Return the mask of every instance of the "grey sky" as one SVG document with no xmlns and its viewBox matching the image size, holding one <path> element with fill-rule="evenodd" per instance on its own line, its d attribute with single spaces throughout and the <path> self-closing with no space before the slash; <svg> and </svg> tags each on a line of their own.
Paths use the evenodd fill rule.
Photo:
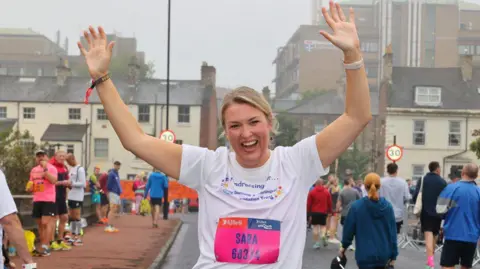
<svg viewBox="0 0 480 269">
<path fill-rule="evenodd" d="M 272 64 L 277 47 L 283 45 L 300 24 L 308 24 L 310 20 L 310 0 L 174 0 L 172 6 L 172 30 L 171 79 L 199 79 L 201 62 L 206 61 L 217 68 L 217 85 L 227 87 L 234 87 L 240 85 L 247 85 L 259 89 L 266 85 L 272 86 L 274 71 Z M 27 0 L 3 1 L 0 9 L 1 27 L 31 28 L 55 40 L 55 31 L 61 30 L 62 45 L 65 36 L 70 37 L 69 53 L 79 54 L 75 44 L 81 33 L 89 25 L 103 25 L 108 33 L 115 30 L 125 36 L 137 36 L 139 49 L 146 52 L 147 60 L 154 60 L 156 65 L 156 77 L 166 78 L 167 0 L 140 0 L 136 1 L 118 0 L 105 0 L 101 1 L 91 0 L 76 1 L 54 0 L 41 1 Z"/>
<path fill-rule="evenodd" d="M 273 87 L 271 81 L 274 77 L 274 67 L 272 63 L 278 46 L 283 46 L 299 25 L 310 23 L 310 0 L 172 0 L 172 34 L 171 75 L 172 79 L 198 79 L 201 61 L 206 61 L 217 68 L 217 85 L 225 87 L 233 87 L 241 85 L 251 86 L 259 90 L 266 85 Z M 3 1 L 0 9 L 1 27 L 31 28 L 55 40 L 55 32 L 60 29 L 63 40 L 66 35 L 70 40 L 70 53 L 79 54 L 75 44 L 83 30 L 90 25 L 103 25 L 108 33 L 115 30 L 124 36 L 137 36 L 139 49 L 146 52 L 147 60 L 153 60 L 156 65 L 156 77 L 166 78 L 167 1 L 149 0 L 90 0 L 76 1 L 54 0 L 39 1 L 29 0 L 16 0 L 14 1 Z M 471 0 L 468 2 L 480 2 L 480 0 Z"/>
</svg>

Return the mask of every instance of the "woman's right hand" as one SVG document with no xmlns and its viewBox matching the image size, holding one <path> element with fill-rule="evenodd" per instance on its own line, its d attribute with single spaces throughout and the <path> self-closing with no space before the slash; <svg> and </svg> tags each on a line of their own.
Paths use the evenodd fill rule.
<svg viewBox="0 0 480 269">
<path fill-rule="evenodd" d="M 106 35 L 102 27 L 98 27 L 98 33 L 91 25 L 88 31 L 84 31 L 84 36 L 88 44 L 88 50 L 84 48 L 80 42 L 77 43 L 81 53 L 85 58 L 86 63 L 90 74 L 92 79 L 96 80 L 107 74 L 109 67 L 112 55 L 112 51 L 114 46 L 114 42 L 108 43 Z"/>
</svg>

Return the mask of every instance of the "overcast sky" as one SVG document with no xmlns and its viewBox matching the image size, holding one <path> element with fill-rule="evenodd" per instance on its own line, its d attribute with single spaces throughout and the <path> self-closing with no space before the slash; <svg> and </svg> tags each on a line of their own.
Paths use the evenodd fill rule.
<svg viewBox="0 0 480 269">
<path fill-rule="evenodd" d="M 277 47 L 283 45 L 300 24 L 308 24 L 310 20 L 310 0 L 172 0 L 171 61 L 171 79 L 198 79 L 200 75 L 200 66 L 203 60 L 217 68 L 217 85 L 227 87 L 246 85 L 260 89 L 264 86 L 270 85 L 274 75 L 272 61 L 275 57 Z M 66 35 L 70 38 L 69 54 L 79 54 L 75 44 L 83 30 L 90 24 L 104 26 L 107 32 L 117 31 L 124 37 L 133 36 L 137 37 L 139 50 L 145 51 L 147 60 L 153 60 L 156 65 L 156 77 L 166 78 L 167 24 L 167 1 L 149 0 L 88 0 L 76 1 L 54 0 L 37 1 L 33 0 L 19 0 L 11 1 L 3 0 L 0 10 L 1 27 L 31 28 L 55 40 L 55 31 L 60 30 L 62 42 Z"/>
<path fill-rule="evenodd" d="M 311 0 L 173 0 L 172 9 L 171 60 L 171 79 L 198 79 L 200 75 L 200 66 L 203 60 L 217 68 L 217 85 L 225 87 L 235 87 L 241 85 L 251 86 L 259 90 L 264 86 L 273 86 L 271 82 L 274 77 L 274 67 L 271 63 L 275 57 L 277 47 L 284 45 L 300 24 L 309 24 L 311 20 L 310 15 Z M 60 30 L 62 41 L 67 35 L 70 40 L 70 53 L 79 54 L 75 44 L 83 30 L 90 25 L 103 25 L 107 32 L 117 31 L 124 37 L 136 36 L 139 49 L 146 52 L 147 60 L 153 60 L 156 65 L 156 77 L 166 78 L 167 0 L 83 0 L 79 1 L 51 0 L 38 1 L 34 0 L 2 0 L 0 10 L 0 27 L 32 28 L 55 41 L 55 31 Z"/>
</svg>

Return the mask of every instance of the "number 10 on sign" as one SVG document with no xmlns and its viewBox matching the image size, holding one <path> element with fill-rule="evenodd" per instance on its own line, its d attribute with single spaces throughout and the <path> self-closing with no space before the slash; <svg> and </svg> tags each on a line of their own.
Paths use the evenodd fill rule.
<svg viewBox="0 0 480 269">
<path fill-rule="evenodd" d="M 173 143 L 177 140 L 176 139 L 174 132 L 170 130 L 163 130 L 160 135 L 160 139 L 169 142 Z"/>
<path fill-rule="evenodd" d="M 392 161 L 395 162 L 399 161 L 403 156 L 403 150 L 400 146 L 396 145 L 392 145 L 387 148 L 386 155 L 387 158 Z"/>
</svg>

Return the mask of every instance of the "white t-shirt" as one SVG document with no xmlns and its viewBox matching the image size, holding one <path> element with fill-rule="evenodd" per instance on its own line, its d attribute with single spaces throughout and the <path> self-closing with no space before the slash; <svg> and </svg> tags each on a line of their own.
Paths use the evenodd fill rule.
<svg viewBox="0 0 480 269">
<path fill-rule="evenodd" d="M 200 256 L 194 269 L 226 268 L 230 269 L 245 268 L 255 268 L 270 269 L 279 268 L 298 269 L 302 268 L 302 259 L 306 235 L 306 204 L 308 191 L 312 184 L 320 177 L 328 173 L 328 169 L 324 169 L 319 157 L 314 135 L 301 141 L 292 147 L 278 147 L 272 151 L 269 160 L 262 167 L 250 169 L 243 168 L 237 163 L 234 152 L 230 152 L 226 147 L 220 147 L 215 151 L 183 144 L 183 150 L 179 182 L 191 188 L 196 189 L 199 195 L 199 222 L 198 227 Z M 223 217 L 241 217 L 274 220 L 280 221 L 280 252 L 276 263 L 259 265 L 254 265 L 234 263 L 224 263 L 216 261 L 214 246 L 218 220 Z"/>
<path fill-rule="evenodd" d="M 69 172 L 69 178 L 71 181 L 72 187 L 70 191 L 68 193 L 68 200 L 83 202 L 84 200 L 84 193 L 86 185 L 86 176 L 85 169 L 79 165 L 75 165 L 77 166 L 71 168 Z"/>
<path fill-rule="evenodd" d="M 5 176 L 2 170 L 0 170 L 0 219 L 4 218 L 4 217 L 17 212 L 17 210 L 16 205 L 8 187 Z M 1 250 L 3 239 L 3 228 L 1 224 L 0 226 L 0 248 Z M 0 255 L 0 266 L 3 266 L 3 255 Z"/>
</svg>

